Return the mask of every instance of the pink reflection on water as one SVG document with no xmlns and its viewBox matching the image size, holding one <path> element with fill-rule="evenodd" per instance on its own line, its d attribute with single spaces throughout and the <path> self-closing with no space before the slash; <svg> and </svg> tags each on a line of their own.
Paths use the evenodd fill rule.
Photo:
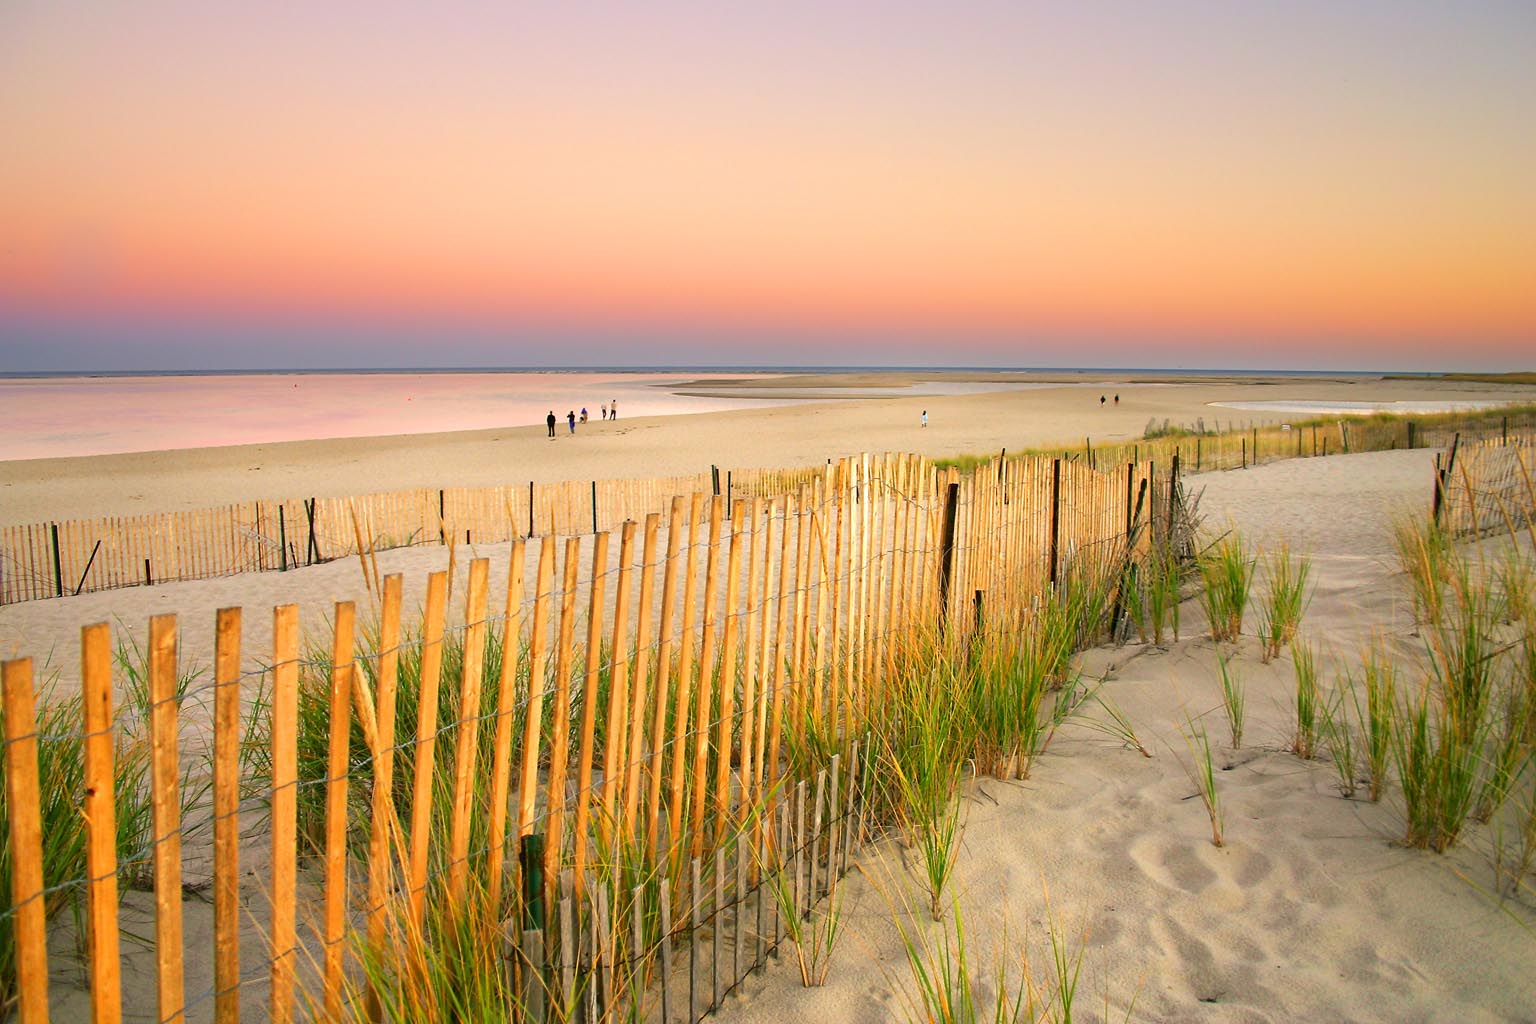
<svg viewBox="0 0 1536 1024">
<path fill-rule="evenodd" d="M 0 379 L 0 460 L 89 455 L 315 439 L 454 431 L 541 424 L 552 408 L 565 431 L 565 413 L 587 407 L 590 421 L 600 423 L 600 406 L 616 399 L 621 419 L 762 406 L 765 400 L 682 397 L 655 385 L 692 378 L 671 374 L 553 373 L 297 374 Z"/>
</svg>

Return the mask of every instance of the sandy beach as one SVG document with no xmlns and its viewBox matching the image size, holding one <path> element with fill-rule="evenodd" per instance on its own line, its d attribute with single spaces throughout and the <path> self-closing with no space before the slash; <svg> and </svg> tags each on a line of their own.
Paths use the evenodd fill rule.
<svg viewBox="0 0 1536 1024">
<path fill-rule="evenodd" d="M 1228 409 L 1212 402 L 1293 400 L 1331 402 L 1532 401 L 1536 387 L 1358 377 L 1274 377 L 1221 380 L 1148 375 L 955 373 L 808 375 L 729 388 L 735 395 L 759 386 L 794 395 L 836 387 L 849 396 L 915 379 L 1005 381 L 1031 385 L 1023 390 L 967 395 L 834 401 L 711 414 L 594 421 L 549 440 L 543 426 L 195 449 L 76 458 L 0 461 L 0 525 L 209 507 L 240 500 L 349 495 L 422 486 L 483 486 L 513 482 L 628 478 L 701 472 L 713 464 L 726 468 L 799 467 L 862 452 L 911 451 L 935 457 L 1059 443 L 1124 440 L 1141 436 L 1150 420 L 1183 424 L 1274 423 L 1300 415 Z M 1098 395 L 1120 395 L 1120 404 L 1099 405 Z M 923 409 L 929 412 L 929 427 L 919 426 Z"/>
<path fill-rule="evenodd" d="M 1502 905 L 1489 896 L 1491 838 L 1482 826 L 1445 856 L 1400 847 L 1402 809 L 1390 796 L 1378 804 L 1338 796 L 1329 765 L 1286 754 L 1294 686 L 1289 656 L 1262 666 L 1254 637 L 1245 637 L 1233 662 L 1249 687 L 1248 737 L 1242 748 L 1218 750 L 1229 845 L 1217 849 L 1185 768 L 1184 716 L 1203 716 L 1213 737 L 1225 739 L 1216 679 L 1217 650 L 1190 600 L 1179 643 L 1095 648 L 1081 655 L 1081 667 L 1127 714 L 1154 756 L 1146 758 L 1095 731 L 1069 723 L 1024 783 L 975 780 L 966 785 L 966 828 L 954 883 L 974 959 L 1049 974 L 1048 911 L 1083 957 L 1079 997 L 1093 1019 L 1158 1021 L 1529 1021 L 1536 1002 L 1536 909 L 1518 899 Z M 1092 438 L 1138 437 L 1149 419 L 1266 419 L 1210 407 L 1212 401 L 1285 398 L 1344 401 L 1522 398 L 1520 389 L 1394 381 L 1305 381 L 1273 383 L 1104 383 L 1121 405 L 1098 408 L 1099 383 L 975 396 L 876 400 L 601 424 L 551 443 L 538 428 L 0 464 L 7 520 L 193 506 L 276 492 L 344 493 L 418 484 L 670 474 L 708 464 L 790 466 L 862 450 L 916 450 L 938 455 Z M 1188 479 L 1212 528 L 1233 527 L 1263 546 L 1285 540 L 1312 559 L 1316 590 L 1302 628 L 1320 647 L 1327 684 L 1378 635 L 1412 684 L 1421 679 L 1408 592 L 1392 546 L 1392 518 L 1426 509 L 1434 452 L 1419 450 L 1307 459 Z M 365 600 L 357 564 L 346 560 L 297 570 L 124 590 L 0 607 L 0 653 L 47 657 L 71 680 L 80 624 L 106 620 L 141 641 L 149 615 L 173 611 L 182 617 L 185 659 L 208 666 L 215 609 L 245 606 L 247 651 L 268 649 L 273 604 L 300 603 L 307 633 L 321 630 L 334 600 Z M 895 843 L 886 840 L 867 850 L 846 882 L 845 928 L 825 987 L 804 990 L 791 963 L 780 961 L 749 981 L 720 1014 L 721 1021 L 882 1021 L 909 1016 L 907 968 L 890 921 L 890 904 L 912 881 Z M 420 600 L 426 573 L 447 567 L 446 549 L 429 547 L 380 552 L 379 571 L 404 573 L 408 601 Z M 502 600 L 507 544 L 456 553 L 460 574 L 470 555 L 492 559 L 492 607 Z M 188 948 L 189 975 L 206 977 L 205 952 Z M 187 905 L 193 935 L 207 927 L 206 910 Z M 916 426 L 925 406 L 932 426 Z"/>
</svg>

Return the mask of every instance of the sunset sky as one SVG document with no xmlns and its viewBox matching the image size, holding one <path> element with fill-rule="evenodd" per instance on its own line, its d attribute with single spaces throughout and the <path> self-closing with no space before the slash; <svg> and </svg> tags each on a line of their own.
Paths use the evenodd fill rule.
<svg viewBox="0 0 1536 1024">
<path fill-rule="evenodd" d="M 1459 2 L 775 3 L 70 3 L 0 1 L 0 370 L 483 365 L 854 364 L 1514 369 L 1536 367 L 1536 4 Z"/>
</svg>

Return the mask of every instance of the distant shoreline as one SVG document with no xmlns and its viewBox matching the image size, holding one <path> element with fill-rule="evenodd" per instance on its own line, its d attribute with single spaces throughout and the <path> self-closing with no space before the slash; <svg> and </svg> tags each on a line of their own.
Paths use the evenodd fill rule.
<svg viewBox="0 0 1536 1024">
<path fill-rule="evenodd" d="M 966 374 L 1037 375 L 1136 374 L 1197 378 L 1269 377 L 1421 379 L 1456 378 L 1455 374 L 1426 371 L 1422 373 L 1382 370 L 1319 370 L 1275 368 L 1261 369 L 1206 367 L 1042 367 L 1011 366 L 859 366 L 662 364 L 619 366 L 537 366 L 249 368 L 0 371 L 0 380 L 162 377 L 279 376 L 308 376 L 422 374 L 446 375 L 465 374 L 689 374 L 708 375 L 741 373 L 795 375 L 891 374 Z M 1494 373 L 1490 378 L 1501 382 L 1504 378 Z M 1479 375 L 1467 375 L 1464 379 L 1480 379 Z"/>
</svg>

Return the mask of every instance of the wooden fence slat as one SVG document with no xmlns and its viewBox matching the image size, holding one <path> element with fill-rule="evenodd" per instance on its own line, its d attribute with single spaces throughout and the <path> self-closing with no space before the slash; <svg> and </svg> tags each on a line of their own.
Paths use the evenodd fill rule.
<svg viewBox="0 0 1536 1024">
<path fill-rule="evenodd" d="M 489 559 L 479 558 L 471 562 L 466 599 L 466 627 L 464 636 L 454 770 L 454 792 L 452 810 L 448 875 L 448 899 L 456 904 L 463 901 L 467 888 L 469 864 L 468 860 L 473 794 L 478 748 L 479 722 L 487 626 L 486 611 L 488 591 Z"/>
<path fill-rule="evenodd" d="M 573 869 L 574 895 L 579 906 L 584 893 L 593 768 L 595 723 L 600 697 L 600 680 L 603 656 L 602 643 L 603 607 L 609 534 L 599 533 L 594 536 L 592 575 L 589 589 L 588 633 L 586 647 L 586 669 L 582 693 L 582 709 L 577 764 L 577 799 L 573 838 Z M 557 724 L 564 719 L 557 716 Z"/>
<path fill-rule="evenodd" d="M 644 758 L 642 747 L 646 717 L 651 638 L 650 634 L 655 577 L 655 564 L 660 518 L 660 513 L 651 512 L 646 515 L 641 557 L 641 576 L 631 693 L 629 702 L 630 722 L 625 745 L 624 815 L 624 839 L 632 840 L 635 835 L 639 802 L 640 773 Z"/>
<path fill-rule="evenodd" d="M 271 886 L 271 977 L 270 1013 L 273 1024 L 290 1024 L 294 1020 L 296 959 L 297 743 L 299 630 L 297 605 L 287 605 L 274 608 L 273 640 L 271 757 L 272 761 L 271 828 L 272 881 Z"/>
<path fill-rule="evenodd" d="M 525 568 L 525 543 L 516 533 L 516 524 L 511 524 L 514 535 L 511 547 L 502 639 L 502 650 L 492 760 L 492 778 L 488 819 L 488 849 L 487 870 L 490 907 L 499 907 L 504 863 L 510 782 L 510 770 L 518 671 L 520 658 L 521 615 Z"/>
<path fill-rule="evenodd" d="M 694 740 L 690 854 L 695 857 L 700 856 L 704 845 L 703 825 L 708 793 L 708 758 L 715 662 L 715 635 L 717 611 L 718 575 L 721 524 L 724 498 L 716 494 L 711 499 L 708 552 L 706 558 L 703 624 L 700 645 L 700 660 Z"/>
<path fill-rule="evenodd" d="M 675 607 L 676 580 L 682 531 L 683 497 L 679 495 L 672 498 L 669 514 L 666 558 L 663 579 L 654 688 L 654 704 L 650 744 L 647 760 L 649 773 L 646 812 L 646 848 L 654 855 L 658 852 L 660 800 L 665 767 L 664 746 L 667 711 L 670 706 L 672 675 L 672 626 Z"/>
<path fill-rule="evenodd" d="M 118 913 L 118 877 L 115 797 L 114 793 L 115 757 L 111 636 L 108 624 L 87 625 L 81 632 L 81 653 L 86 792 L 82 807 L 86 828 L 87 912 L 87 963 L 89 967 L 93 1024 L 117 1024 L 121 1019 L 121 1000 Z"/>
<path fill-rule="evenodd" d="M 49 1018 L 46 916 L 43 868 L 43 839 L 38 759 L 38 744 L 32 660 L 25 658 L 4 662 L 0 669 L 0 684 L 3 688 L 5 739 L 5 795 L 8 803 L 12 920 L 19 1018 L 23 1024 L 46 1024 Z"/>
<path fill-rule="evenodd" d="M 547 885 L 555 885 L 563 852 L 563 831 L 568 771 L 568 751 L 570 728 L 570 679 L 573 660 L 573 643 L 580 550 L 580 537 L 569 537 L 566 544 L 559 628 L 556 650 L 555 693 L 549 741 L 550 758 L 546 794 L 546 812 L 545 871 Z"/>
<path fill-rule="evenodd" d="M 629 706 L 629 684 L 628 611 L 637 524 L 630 519 L 621 525 L 620 551 L 610 647 L 609 697 L 604 737 L 603 818 L 598 824 L 607 844 L 611 844 L 623 789 Z"/>
<path fill-rule="evenodd" d="M 692 696 L 697 687 L 693 672 L 693 629 L 697 608 L 697 558 L 703 494 L 697 491 L 690 498 L 689 532 L 685 563 L 683 606 L 677 670 L 668 808 L 669 842 L 678 848 L 684 806 L 687 759 L 684 755 Z"/>
<path fill-rule="evenodd" d="M 238 814 L 240 783 L 240 706 L 241 608 L 220 608 L 216 617 L 213 794 L 214 834 L 214 961 L 215 1021 L 219 1024 L 238 1024 L 240 974 L 239 959 L 239 829 Z"/>
<path fill-rule="evenodd" d="M 538 785 L 537 770 L 539 764 L 549 620 L 556 539 L 551 534 L 542 538 L 535 587 L 535 611 L 529 639 L 529 690 L 526 705 L 519 783 L 518 835 L 522 837 L 533 833 Z"/>
<path fill-rule="evenodd" d="M 399 843 L 401 838 L 394 803 L 394 761 L 396 705 L 401 632 L 402 575 L 392 574 L 383 579 L 375 684 L 375 751 L 373 755 L 368 878 L 367 936 L 370 948 L 382 948 L 388 923 L 388 898 L 394 875 L 391 842 Z M 377 996 L 370 990 L 370 1019 L 379 1020 Z M 402 843 L 395 848 L 404 851 Z"/>
<path fill-rule="evenodd" d="M 184 1019 L 183 941 L 178 733 L 179 708 L 177 642 L 177 623 L 175 615 L 161 615 L 151 618 L 149 646 L 149 677 L 151 753 L 151 798 L 152 808 L 156 946 L 155 950 L 159 1019 L 170 1024 Z"/>
<path fill-rule="evenodd" d="M 737 638 L 740 616 L 741 560 L 746 521 L 745 500 L 737 499 L 732 510 L 732 529 L 727 561 L 725 620 L 718 682 L 719 702 L 716 748 L 715 799 L 717 817 L 715 823 L 715 843 L 723 843 L 731 823 L 730 803 L 737 664 Z"/>
<path fill-rule="evenodd" d="M 444 571 L 429 575 L 422 642 L 417 724 L 414 758 L 407 886 L 411 919 L 418 928 L 424 919 L 436 741 L 438 730 L 437 718 L 443 655 L 443 638 L 447 603 L 448 573 Z"/>
<path fill-rule="evenodd" d="M 327 1020 L 339 1020 L 343 1008 L 346 917 L 349 909 L 346 864 L 348 769 L 350 747 L 355 608 L 353 602 L 338 602 L 335 606 L 329 701 L 329 728 L 327 766 L 324 864 L 324 1004 Z"/>
</svg>

